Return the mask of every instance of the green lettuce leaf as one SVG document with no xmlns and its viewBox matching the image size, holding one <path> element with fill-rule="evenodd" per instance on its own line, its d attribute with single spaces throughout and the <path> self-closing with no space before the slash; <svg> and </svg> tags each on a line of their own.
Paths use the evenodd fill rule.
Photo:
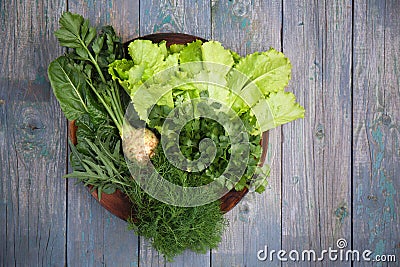
<svg viewBox="0 0 400 267">
<path fill-rule="evenodd" d="M 136 75 L 132 75 L 129 73 L 132 67 L 133 69 L 134 65 L 134 64 L 132 60 L 123 59 L 121 60 L 117 60 L 110 64 L 109 67 L 109 74 L 111 74 L 113 80 L 117 80 L 129 95 L 130 93 L 130 88 L 129 84 L 133 84 L 139 82 L 143 74 L 140 73 Z M 133 79 L 129 81 L 128 82 L 129 79 Z"/>
<path fill-rule="evenodd" d="M 239 115 L 244 114 L 250 114 L 257 117 L 257 125 L 250 133 L 255 135 L 293 120 L 304 117 L 304 108 L 297 103 L 293 94 L 283 92 L 290 79 L 291 71 L 291 63 L 282 53 L 272 49 L 265 52 L 256 52 L 243 58 L 236 53 L 224 48 L 219 42 L 213 41 L 205 42 L 197 41 L 184 45 L 176 45 L 166 49 L 166 42 L 154 44 L 150 41 L 144 40 L 137 40 L 129 45 L 129 50 L 132 60 L 122 60 L 111 63 L 109 73 L 130 93 L 134 106 L 140 117 L 148 122 L 147 116 L 154 105 L 164 106 L 171 109 L 185 101 L 203 96 L 209 97 L 230 107 Z"/>
<path fill-rule="evenodd" d="M 202 42 L 199 40 L 196 41 L 188 44 L 180 51 L 180 57 L 181 69 L 185 72 L 186 72 L 193 77 L 194 75 L 199 73 L 203 68 L 201 61 L 203 60 L 201 46 L 202 48 Z M 191 64 L 184 64 L 186 63 L 190 63 L 193 62 L 197 62 L 199 63 Z"/>
<path fill-rule="evenodd" d="M 171 87 L 169 86 L 168 82 L 177 69 L 173 67 L 178 65 L 179 59 L 179 53 L 169 53 L 165 42 L 155 44 L 148 40 L 136 40 L 128 45 L 128 49 L 132 60 L 123 59 L 116 61 L 109 65 L 109 72 L 114 80 L 117 80 L 131 97 L 133 103 L 136 110 L 142 119 L 147 119 L 148 111 L 154 104 L 167 106 L 173 109 L 174 105 Z"/>
<path fill-rule="evenodd" d="M 129 44 L 128 49 L 129 54 L 131 57 L 135 65 L 143 65 L 149 68 L 155 67 L 163 61 L 165 57 L 165 54 L 162 48 L 157 44 L 152 43 L 150 40 L 135 40 Z"/>
<path fill-rule="evenodd" d="M 241 85 L 238 81 L 244 82 L 241 79 L 237 80 L 237 77 L 233 76 L 231 82 L 239 87 L 247 85 L 250 81 L 254 82 L 263 93 L 265 95 L 271 92 L 275 92 L 282 91 L 287 86 L 290 79 L 291 71 L 291 65 L 289 60 L 285 57 L 283 53 L 279 52 L 272 48 L 265 52 L 257 52 L 249 55 L 242 59 L 234 68 L 249 78 L 248 82 Z"/>
<path fill-rule="evenodd" d="M 201 48 L 202 52 L 202 58 L 205 63 L 203 64 L 205 71 L 202 75 L 201 79 L 208 84 L 204 86 L 203 90 L 208 90 L 208 94 L 209 98 L 213 99 L 222 103 L 227 103 L 230 92 L 229 88 L 227 86 L 226 76 L 231 69 L 234 63 L 234 59 L 232 54 L 230 50 L 224 48 L 219 42 L 214 41 L 210 41 L 203 44 Z"/>
<path fill-rule="evenodd" d="M 276 93 L 271 93 L 266 99 L 262 99 L 251 109 L 252 113 L 256 116 L 261 132 L 263 132 L 271 129 L 299 118 L 304 118 L 305 111 L 304 108 L 297 103 L 294 94 L 290 92 L 280 91 Z"/>
</svg>

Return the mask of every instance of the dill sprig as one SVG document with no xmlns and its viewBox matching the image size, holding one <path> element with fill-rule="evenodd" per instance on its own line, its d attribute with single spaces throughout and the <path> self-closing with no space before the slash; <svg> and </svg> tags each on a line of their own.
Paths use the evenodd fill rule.
<svg viewBox="0 0 400 267">
<path fill-rule="evenodd" d="M 187 249 L 191 250 L 198 253 L 205 253 L 211 249 L 218 247 L 227 222 L 220 210 L 220 200 L 205 205 L 194 207 L 180 207 L 167 204 L 155 199 L 140 189 L 132 178 L 131 186 L 127 187 L 125 192 L 135 204 L 136 208 L 135 220 L 131 219 L 128 221 L 130 229 L 133 229 L 137 234 L 149 239 L 153 247 L 165 256 L 166 260 L 172 261 L 175 256 L 180 254 Z M 152 161 L 156 169 L 163 178 L 171 182 L 181 185 L 190 186 L 199 185 L 199 179 L 206 177 L 195 173 L 188 173 L 177 168 L 170 163 L 159 146 Z"/>
</svg>

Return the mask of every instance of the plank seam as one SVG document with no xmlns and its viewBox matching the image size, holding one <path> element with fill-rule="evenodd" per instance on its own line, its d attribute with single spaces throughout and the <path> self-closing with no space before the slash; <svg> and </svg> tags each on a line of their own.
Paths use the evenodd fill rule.
<svg viewBox="0 0 400 267">
<path fill-rule="evenodd" d="M 354 8 L 354 0 L 352 0 L 351 27 L 351 45 L 352 49 L 351 56 L 350 77 L 351 81 L 351 96 L 350 94 L 351 100 L 351 130 L 351 151 L 350 158 L 351 162 L 350 169 L 351 180 L 350 189 L 350 199 L 351 203 L 350 222 L 350 230 L 351 234 L 350 239 L 350 244 L 352 251 L 354 248 L 354 238 L 353 240 L 354 226 L 353 222 L 354 220 L 354 163 L 354 107 L 354 37 L 354 13 L 355 15 Z M 354 265 L 354 261 L 349 264 L 353 267 Z"/>
<path fill-rule="evenodd" d="M 66 197 L 65 220 L 66 237 L 65 238 L 65 266 L 68 266 L 68 240 L 69 236 L 68 217 L 69 212 L 68 205 L 69 200 L 68 197 L 68 182 L 66 178 L 65 181 L 65 186 L 66 190 L 65 191 Z M 67 175 L 69 171 L 69 159 L 68 134 L 68 122 L 66 127 L 67 131 L 66 138 L 66 166 L 65 171 Z M 67 11 L 69 11 L 69 0 L 65 0 L 66 8 Z"/>
<path fill-rule="evenodd" d="M 280 133 L 281 144 L 280 149 L 280 182 L 281 180 L 280 187 L 280 229 L 280 248 L 282 251 L 283 247 L 283 196 L 283 140 L 284 140 L 282 127 L 279 129 Z M 281 52 L 284 52 L 284 7 L 285 5 L 284 0 L 281 0 L 281 30 L 280 34 L 281 48 Z M 280 262 L 279 266 L 283 266 L 283 262 Z"/>
</svg>

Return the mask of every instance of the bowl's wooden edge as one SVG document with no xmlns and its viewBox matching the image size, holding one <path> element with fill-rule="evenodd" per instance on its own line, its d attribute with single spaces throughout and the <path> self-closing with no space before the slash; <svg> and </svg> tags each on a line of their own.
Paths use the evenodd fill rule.
<svg viewBox="0 0 400 267">
<path fill-rule="evenodd" d="M 196 40 L 202 40 L 200 41 L 205 42 L 208 40 L 203 38 L 192 35 L 180 33 L 154 33 L 156 34 L 151 34 L 136 38 L 132 40 L 141 39 L 150 40 L 155 43 L 160 43 L 158 42 L 167 41 L 167 45 L 176 44 L 186 44 L 190 42 L 192 42 Z M 128 44 L 132 41 L 129 41 L 125 43 Z"/>
<path fill-rule="evenodd" d="M 133 210 L 133 205 L 130 201 L 127 195 L 125 195 L 121 190 L 117 190 L 112 194 L 108 194 L 102 193 L 100 201 L 99 199 L 97 190 L 93 190 L 93 186 L 88 186 L 92 196 L 105 208 L 113 214 L 121 219 L 126 220 L 132 218 L 136 222 Z"/>
<path fill-rule="evenodd" d="M 237 190 L 233 189 L 227 193 L 227 194 L 220 198 L 221 204 L 220 203 L 221 210 L 224 214 L 228 212 L 235 207 L 248 192 L 249 191 L 247 187 L 244 188 L 244 189 L 240 191 L 235 191 Z M 267 131 L 262 134 L 262 138 L 260 144 L 262 147 L 262 152 L 259 165 L 262 166 L 265 162 L 266 157 L 267 153 L 269 138 L 269 132 Z"/>
</svg>

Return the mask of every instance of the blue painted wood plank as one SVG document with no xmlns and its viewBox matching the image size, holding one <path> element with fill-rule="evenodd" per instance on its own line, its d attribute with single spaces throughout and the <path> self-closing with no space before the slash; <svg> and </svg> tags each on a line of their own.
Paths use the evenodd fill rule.
<svg viewBox="0 0 400 267">
<path fill-rule="evenodd" d="M 400 95 L 399 91 L 400 85 L 400 23 L 397 18 L 400 11 L 400 3 L 396 1 L 356 1 L 354 12 L 354 47 L 353 51 L 354 77 L 353 118 L 354 124 L 353 133 L 354 145 L 353 156 L 354 160 L 353 165 L 354 172 L 353 187 L 354 230 L 353 247 L 362 251 L 367 249 L 373 251 L 372 258 L 378 255 L 396 255 L 399 262 L 400 256 L 399 235 L 400 215 L 400 141 L 399 133 L 400 125 Z M 388 263 L 379 264 L 375 266 L 386 266 Z"/>
<path fill-rule="evenodd" d="M 107 211 L 93 198 L 85 187 L 80 184 L 76 185 L 74 179 L 68 182 L 68 224 L 67 265 L 72 266 L 138 266 L 138 238 L 133 231 L 127 230 L 127 223 L 114 216 Z M 137 36 L 139 27 L 139 1 L 122 1 L 118 0 L 102 1 L 89 1 L 68 1 L 68 7 L 69 11 L 78 13 L 89 19 L 93 25 L 99 26 L 112 25 L 116 31 L 125 41 Z"/>
<path fill-rule="evenodd" d="M 250 193 L 231 211 L 226 216 L 231 222 L 218 249 L 212 251 L 212 266 L 259 266 L 267 264 L 257 259 L 257 252 L 269 246 L 279 250 L 281 246 L 281 180 L 280 159 L 281 129 L 276 129 L 271 132 L 268 158 L 266 162 L 272 167 L 267 190 L 261 196 L 257 193 Z M 272 47 L 281 50 L 281 25 L 282 8 L 281 1 L 212 1 L 212 38 L 220 42 L 226 47 L 244 55 L 258 51 L 265 51 Z M 275 261 L 267 265 L 271 266 L 277 266 L 281 264 Z"/>
<path fill-rule="evenodd" d="M 52 94 L 46 75 L 47 66 L 52 58 L 62 51 L 55 45 L 55 39 L 51 33 L 58 16 L 56 10 L 65 8 L 63 2 L 47 1 L 38 1 L 26 3 L 14 2 L 0 2 L 0 39 L 0 126 L 0 266 L 65 266 L 66 223 L 65 219 L 66 197 L 65 193 L 66 183 L 61 177 L 66 171 L 65 164 L 65 153 L 66 123 Z"/>
<path fill-rule="evenodd" d="M 351 243 L 351 137 L 351 77 L 352 1 L 329 1 L 323 2 L 299 1 L 284 1 L 283 51 L 291 60 L 293 68 L 292 78 L 288 90 L 294 92 L 306 110 L 305 118 L 283 126 L 282 181 L 283 194 L 282 215 L 282 246 L 287 251 L 294 249 L 301 251 L 309 249 L 315 250 L 319 258 L 321 251 L 328 248 L 337 249 L 336 243 L 339 238 L 346 238 L 349 248 Z M 350 262 L 326 261 L 329 266 L 348 266 Z M 315 264 L 309 261 L 300 262 L 300 266 L 309 266 Z M 294 262 L 289 261 L 288 265 Z"/>
<path fill-rule="evenodd" d="M 171 32 L 184 33 L 193 35 L 208 39 L 211 37 L 210 22 L 210 1 L 202 0 L 192 0 L 188 1 L 178 0 L 173 1 L 165 0 L 160 0 L 156 1 L 152 0 L 146 0 L 140 2 L 140 35 L 142 36 L 147 34 L 163 32 Z"/>
<path fill-rule="evenodd" d="M 201 37 L 209 40 L 211 35 L 210 20 L 211 22 L 210 9 L 210 1 L 199 0 L 183 1 L 184 0 L 173 1 L 163 0 L 159 1 L 148 0 L 140 2 L 140 35 L 142 36 L 147 34 L 163 32 L 169 32 L 184 33 Z M 195 253 L 190 251 L 186 251 L 181 255 L 175 258 L 173 263 L 165 262 L 162 256 L 158 252 L 151 248 L 149 241 L 141 238 L 140 259 L 140 266 L 209 266 L 210 262 L 210 253 L 204 255 Z"/>
</svg>

